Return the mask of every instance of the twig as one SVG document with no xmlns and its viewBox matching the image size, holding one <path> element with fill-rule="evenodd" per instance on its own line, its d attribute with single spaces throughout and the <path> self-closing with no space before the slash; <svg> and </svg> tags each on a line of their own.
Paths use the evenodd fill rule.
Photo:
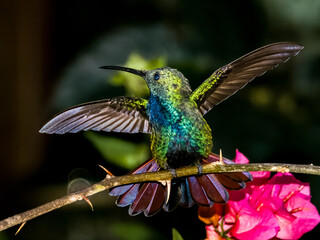
<svg viewBox="0 0 320 240">
<path fill-rule="evenodd" d="M 1 221 L 0 222 L 0 232 L 16 225 L 24 223 L 39 216 L 75 202 L 116 186 L 140 182 L 158 181 L 170 181 L 173 177 L 170 171 L 158 171 L 160 172 L 144 173 L 145 174 L 128 175 L 116 177 L 108 177 L 98 183 L 79 191 L 72 193 L 50 202 L 35 208 L 10 217 Z M 261 171 L 298 173 L 320 175 L 320 167 L 311 165 L 280 164 L 268 163 L 264 163 L 262 164 L 211 164 L 203 165 L 203 174 L 223 172 Z M 184 177 L 192 175 L 197 175 L 198 170 L 196 166 L 193 166 L 176 169 L 177 177 Z"/>
</svg>

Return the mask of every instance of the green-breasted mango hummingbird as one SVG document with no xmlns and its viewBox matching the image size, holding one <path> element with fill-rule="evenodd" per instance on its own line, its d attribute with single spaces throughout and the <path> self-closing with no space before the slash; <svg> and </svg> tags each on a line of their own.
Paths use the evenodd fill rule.
<svg viewBox="0 0 320 240">
<path fill-rule="evenodd" d="M 161 169 L 168 169 L 174 172 L 175 168 L 197 164 L 200 175 L 183 178 L 175 178 L 170 184 L 164 185 L 158 182 L 152 182 L 132 184 L 116 187 L 111 190 L 109 194 L 118 197 L 115 203 L 119 206 L 129 206 L 129 215 L 135 215 L 143 212 L 147 216 L 151 216 L 162 208 L 166 211 L 170 211 L 179 205 L 189 207 L 195 204 L 206 206 L 212 206 L 214 202 L 223 203 L 228 201 L 228 193 L 225 188 L 232 189 L 241 189 L 245 187 L 245 183 L 253 178 L 248 172 L 211 174 L 201 175 L 201 164 L 219 162 L 219 155 L 211 153 L 213 144 L 211 130 L 203 116 L 216 105 L 236 92 L 256 77 L 261 75 L 296 55 L 303 49 L 302 45 L 286 42 L 280 42 L 261 47 L 218 69 L 196 89 L 192 91 L 186 77 L 178 70 L 167 67 L 150 70 L 138 70 L 130 68 L 117 66 L 104 66 L 100 68 L 129 72 L 142 77 L 146 82 L 150 91 L 150 96 L 148 100 L 134 97 L 119 97 L 82 104 L 68 109 L 57 115 L 40 130 L 41 133 L 55 134 L 73 133 L 90 130 L 98 131 L 151 134 L 151 148 L 152 158 L 130 173 L 134 174 L 157 171 Z M 226 164 L 233 164 L 233 161 L 223 158 L 222 162 Z"/>
</svg>

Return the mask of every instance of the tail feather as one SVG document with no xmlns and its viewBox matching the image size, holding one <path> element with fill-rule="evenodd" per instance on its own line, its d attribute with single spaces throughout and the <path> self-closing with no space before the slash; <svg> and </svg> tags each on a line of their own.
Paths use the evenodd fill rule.
<svg viewBox="0 0 320 240">
<path fill-rule="evenodd" d="M 171 189 L 169 199 L 167 203 L 163 206 L 163 209 L 167 212 L 169 212 L 175 209 L 181 202 L 184 196 L 184 190 L 183 186 L 185 185 L 185 180 L 176 179 L 171 181 Z"/>
<path fill-rule="evenodd" d="M 202 187 L 203 187 L 204 191 L 207 195 L 210 200 L 217 203 L 225 203 L 228 201 L 229 197 L 229 195 L 226 189 L 225 188 L 219 181 L 215 176 L 215 174 L 206 174 L 208 175 L 203 175 L 197 178 Z M 189 187 L 192 188 L 192 186 Z M 207 206 L 209 205 L 204 205 Z"/>
<path fill-rule="evenodd" d="M 148 206 L 152 200 L 152 199 L 154 192 L 154 186 L 152 186 L 152 183 L 144 183 L 138 193 L 135 199 L 131 205 L 130 206 L 129 210 L 129 214 L 133 216 L 138 214 L 142 212 L 147 209 Z"/>
<path fill-rule="evenodd" d="M 142 183 L 132 184 L 112 188 L 108 195 L 114 196 L 118 196 L 116 203 L 118 207 L 124 207 L 130 205 L 129 214 L 133 216 L 144 212 L 146 216 L 151 216 L 158 212 L 165 203 L 166 195 L 166 187 L 159 183 L 154 182 L 150 182 L 146 183 Z M 154 159 L 151 159 L 143 164 L 133 171 L 132 170 L 131 174 L 138 174 L 148 172 L 154 172 L 159 170 L 160 168 Z"/>
<path fill-rule="evenodd" d="M 147 183 L 143 184 L 136 197 L 130 206 L 129 211 L 130 216 L 134 216 L 141 213 L 142 212 L 144 212 L 145 216 L 151 216 L 158 212 L 164 204 L 166 195 L 165 188 L 160 184 L 152 182 L 153 183 Z"/>
<path fill-rule="evenodd" d="M 239 173 L 221 173 L 209 174 L 198 176 L 192 176 L 184 178 L 173 179 L 171 183 L 171 189 L 168 202 L 166 202 L 167 198 L 167 192 L 168 186 L 164 186 L 160 183 L 156 182 L 139 183 L 126 185 L 113 188 L 109 193 L 112 196 L 118 196 L 116 203 L 118 206 L 122 207 L 130 205 L 129 210 L 129 214 L 133 216 L 144 212 L 144 216 L 152 216 L 163 208 L 166 211 L 170 211 L 176 208 L 179 204 L 184 207 L 190 207 L 196 204 L 204 206 L 211 206 L 215 203 L 227 203 L 229 196 L 226 188 L 235 190 L 245 188 L 245 182 L 252 180 L 252 175 L 248 172 L 241 172 Z M 160 167 L 153 158 L 132 171 L 131 174 L 135 174 L 159 171 Z M 211 153 L 207 159 L 203 159 L 202 164 L 206 164 L 220 161 L 220 156 L 215 154 Z M 236 163 L 223 157 L 223 162 L 227 164 L 234 164 Z"/>
<path fill-rule="evenodd" d="M 111 190 L 110 189 L 109 195 L 114 196 L 118 196 L 123 194 L 129 190 L 133 185 L 134 187 L 134 184 L 128 184 L 130 185 L 125 185 L 118 187 L 116 187 Z"/>
<path fill-rule="evenodd" d="M 214 175 L 221 184 L 225 187 L 232 190 L 239 190 L 245 188 L 246 184 L 243 182 L 239 182 L 235 181 L 227 176 L 226 174 L 222 174 L 218 173 L 220 174 L 214 174 Z"/>
<path fill-rule="evenodd" d="M 116 205 L 120 207 L 124 207 L 130 205 L 135 200 L 139 190 L 140 186 L 140 184 L 132 184 L 130 188 L 125 193 L 121 193 L 118 195 L 111 195 L 114 196 L 119 196 L 117 200 L 116 201 Z M 114 191 L 113 194 L 115 194 Z"/>
<path fill-rule="evenodd" d="M 199 181 L 202 177 L 198 177 L 193 176 L 189 177 L 187 179 L 189 186 L 190 192 L 193 199 L 197 204 L 205 206 L 212 206 L 213 204 L 212 200 L 208 197 L 206 192 L 203 187 L 205 186 Z"/>
<path fill-rule="evenodd" d="M 224 173 L 222 174 L 232 179 L 237 182 L 245 182 L 252 181 L 253 177 L 252 176 L 249 172 L 236 172 L 232 173 Z M 228 162 L 227 164 L 229 164 Z M 234 162 L 233 164 L 235 164 Z"/>
<path fill-rule="evenodd" d="M 150 203 L 144 212 L 145 216 L 151 216 L 157 213 L 161 208 L 164 204 L 166 197 L 166 188 L 160 184 L 156 183 L 151 183 L 153 190 L 153 194 L 151 198 Z"/>
<path fill-rule="evenodd" d="M 189 184 L 187 180 L 188 179 L 184 179 L 180 186 L 181 190 L 181 194 L 180 205 L 184 207 L 192 207 L 195 203 L 195 202 L 192 197 L 190 191 Z"/>
<path fill-rule="evenodd" d="M 156 162 L 152 159 L 150 159 L 138 167 L 129 174 L 139 174 L 147 172 L 157 171 L 159 168 L 159 167 Z M 139 184 L 133 184 L 125 185 L 113 188 L 110 190 L 109 195 L 114 196 L 119 196 L 127 192 L 132 186 L 136 185 L 140 186 L 140 182 Z M 157 170 L 154 170 L 155 169 Z"/>
</svg>

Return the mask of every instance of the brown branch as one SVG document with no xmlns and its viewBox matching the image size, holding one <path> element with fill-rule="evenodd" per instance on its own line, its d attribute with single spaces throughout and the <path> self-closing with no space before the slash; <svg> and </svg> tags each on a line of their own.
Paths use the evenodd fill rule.
<svg viewBox="0 0 320 240">
<path fill-rule="evenodd" d="M 171 180 L 173 177 L 170 171 L 161 171 L 157 172 L 147 173 L 141 174 L 120 176 L 118 177 L 107 178 L 85 189 L 72 193 L 40 206 L 0 221 L 0 232 L 16 225 L 24 223 L 39 216 L 75 202 L 82 200 L 85 198 L 116 186 L 140 182 L 159 181 L 164 181 Z M 269 163 L 257 164 L 219 164 L 216 163 L 212 164 L 203 165 L 203 174 L 211 173 L 226 172 L 259 171 L 282 172 L 300 173 L 307 174 L 320 175 L 320 167 L 311 165 L 280 164 Z M 184 177 L 192 175 L 197 175 L 198 170 L 196 166 L 193 166 L 176 169 L 177 177 Z"/>
</svg>

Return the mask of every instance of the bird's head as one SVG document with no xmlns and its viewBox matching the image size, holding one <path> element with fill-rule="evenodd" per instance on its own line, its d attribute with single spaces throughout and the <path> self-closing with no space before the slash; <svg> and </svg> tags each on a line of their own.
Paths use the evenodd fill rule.
<svg viewBox="0 0 320 240">
<path fill-rule="evenodd" d="M 168 67 L 160 68 L 149 70 L 138 70 L 130 68 L 118 66 L 103 66 L 99 68 L 105 69 L 116 70 L 128 72 L 142 77 L 146 82 L 149 88 L 152 95 L 160 97 L 172 97 L 174 98 L 183 96 L 188 97 L 191 93 L 191 89 L 188 80 L 184 77 L 182 73 L 177 70 Z"/>
</svg>

